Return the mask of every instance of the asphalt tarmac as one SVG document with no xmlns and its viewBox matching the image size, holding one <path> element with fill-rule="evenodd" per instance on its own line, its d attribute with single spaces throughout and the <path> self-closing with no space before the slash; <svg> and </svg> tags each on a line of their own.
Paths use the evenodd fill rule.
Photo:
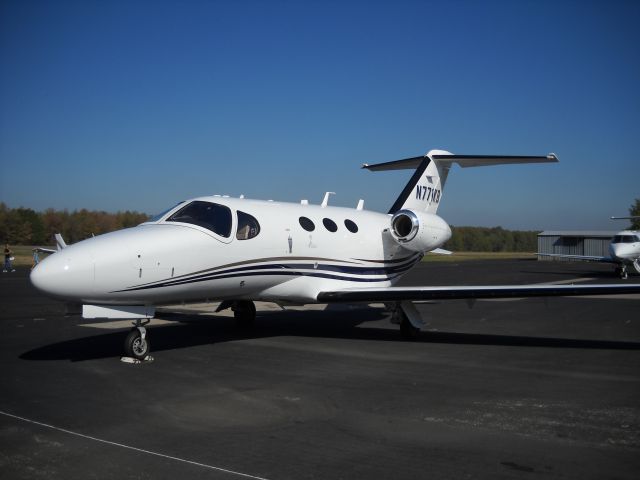
<svg viewBox="0 0 640 480">
<path fill-rule="evenodd" d="M 640 463 L 640 298 L 568 298 L 479 301 L 471 308 L 462 300 L 421 304 L 419 309 L 430 324 L 417 342 L 404 342 L 381 306 L 330 306 L 282 311 L 260 304 L 255 328 L 238 331 L 229 315 L 213 314 L 211 309 L 166 308 L 157 313 L 160 320 L 150 331 L 154 362 L 132 365 L 119 361 L 127 323 L 90 322 L 77 317 L 65 317 L 62 303 L 40 296 L 29 284 L 27 269 L 0 276 L 0 368 L 0 478 L 96 479 L 294 479 L 541 478 L 638 478 Z M 545 262 L 532 260 L 422 264 L 406 278 L 406 284 L 517 284 L 551 282 L 618 283 L 609 265 Z M 631 276 L 627 282 L 640 283 L 639 276 Z"/>
</svg>

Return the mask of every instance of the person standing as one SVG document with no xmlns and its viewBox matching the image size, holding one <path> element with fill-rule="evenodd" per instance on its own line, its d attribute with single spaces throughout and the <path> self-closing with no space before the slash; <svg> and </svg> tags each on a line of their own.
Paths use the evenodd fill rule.
<svg viewBox="0 0 640 480">
<path fill-rule="evenodd" d="M 12 258 L 13 252 L 10 248 L 8 242 L 6 245 L 5 243 L 4 256 L 4 266 L 3 273 L 8 272 L 15 272 L 15 268 L 14 270 L 12 264 L 13 256 Z"/>
<path fill-rule="evenodd" d="M 39 261 L 39 250 L 36 248 L 34 248 L 33 251 L 33 263 L 31 269 L 33 270 L 34 267 L 38 265 Z"/>
</svg>

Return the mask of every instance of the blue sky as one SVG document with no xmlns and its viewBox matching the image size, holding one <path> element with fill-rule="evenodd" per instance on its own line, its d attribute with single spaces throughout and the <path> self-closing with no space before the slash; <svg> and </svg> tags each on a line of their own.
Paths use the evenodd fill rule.
<svg viewBox="0 0 640 480">
<path fill-rule="evenodd" d="M 640 192 L 640 28 L 640 1 L 484 1 L 417 2 L 397 1 L 58 1 L 6 0 L 0 4 L 0 200 L 12 207 L 159 211 L 183 199 L 215 193 L 279 200 L 320 202 L 325 191 L 336 191 L 330 203 L 352 207 L 363 197 L 367 208 L 386 212 L 408 179 L 411 172 L 370 173 L 359 168 L 363 162 L 375 163 L 419 155 L 433 148 L 473 154 L 558 154 L 561 163 L 454 170 L 449 177 L 439 213 L 452 225 L 478 225 L 525 229 L 615 229 L 622 226 L 607 219 L 611 215 L 623 215 Z"/>
</svg>

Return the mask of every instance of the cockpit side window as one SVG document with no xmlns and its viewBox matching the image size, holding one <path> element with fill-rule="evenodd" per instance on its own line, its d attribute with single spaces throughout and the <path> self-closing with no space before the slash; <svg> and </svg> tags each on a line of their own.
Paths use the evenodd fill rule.
<svg viewBox="0 0 640 480">
<path fill-rule="evenodd" d="M 237 240 L 247 240 L 255 237 L 259 234 L 260 230 L 260 226 L 256 218 L 244 212 L 237 210 L 238 221 L 238 225 L 236 235 Z"/>
<path fill-rule="evenodd" d="M 232 214 L 230 209 L 223 205 L 202 201 L 193 201 L 169 217 L 166 222 L 177 222 L 193 224 L 207 229 L 223 237 L 227 238 L 231 235 L 232 219 Z"/>
</svg>

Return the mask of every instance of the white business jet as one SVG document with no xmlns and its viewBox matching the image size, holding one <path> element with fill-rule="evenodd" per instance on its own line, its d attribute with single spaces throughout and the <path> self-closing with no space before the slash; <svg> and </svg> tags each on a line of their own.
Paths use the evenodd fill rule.
<svg viewBox="0 0 640 480">
<path fill-rule="evenodd" d="M 219 309 L 231 308 L 238 323 L 252 324 L 256 313 L 254 301 L 274 302 L 281 305 L 340 302 L 385 302 L 391 311 L 392 321 L 400 325 L 403 336 L 413 338 L 424 324 L 412 300 L 633 293 L 640 292 L 640 285 L 559 286 L 555 285 L 431 287 L 395 287 L 400 278 L 430 251 L 437 251 L 451 236 L 450 226 L 436 214 L 449 171 L 454 163 L 462 167 L 547 162 L 557 162 L 556 156 L 500 156 L 454 155 L 445 151 L 433 150 L 423 156 L 363 167 L 371 171 L 416 169 L 413 175 L 387 214 L 363 210 L 363 200 L 354 208 L 330 207 L 326 195 L 321 205 L 312 205 L 304 199 L 300 204 L 211 196 L 184 201 L 139 226 L 98 236 L 67 246 L 57 237 L 59 251 L 44 259 L 31 273 L 32 284 L 47 295 L 82 305 L 83 318 L 133 319 L 135 323 L 125 342 L 125 355 L 143 360 L 149 353 L 149 337 L 144 326 L 154 314 L 156 306 L 186 302 L 220 301 Z"/>
<path fill-rule="evenodd" d="M 623 279 L 628 279 L 628 274 L 627 270 L 630 266 L 640 275 L 640 231 L 628 230 L 624 230 L 617 233 L 612 239 L 608 248 L 609 252 L 609 256 L 591 256 L 579 255 L 557 254 L 537 253 L 537 255 L 542 256 L 608 263 L 615 264 L 615 273 Z M 628 217 L 610 217 L 614 220 L 635 219 L 640 218 L 636 216 Z"/>
</svg>

